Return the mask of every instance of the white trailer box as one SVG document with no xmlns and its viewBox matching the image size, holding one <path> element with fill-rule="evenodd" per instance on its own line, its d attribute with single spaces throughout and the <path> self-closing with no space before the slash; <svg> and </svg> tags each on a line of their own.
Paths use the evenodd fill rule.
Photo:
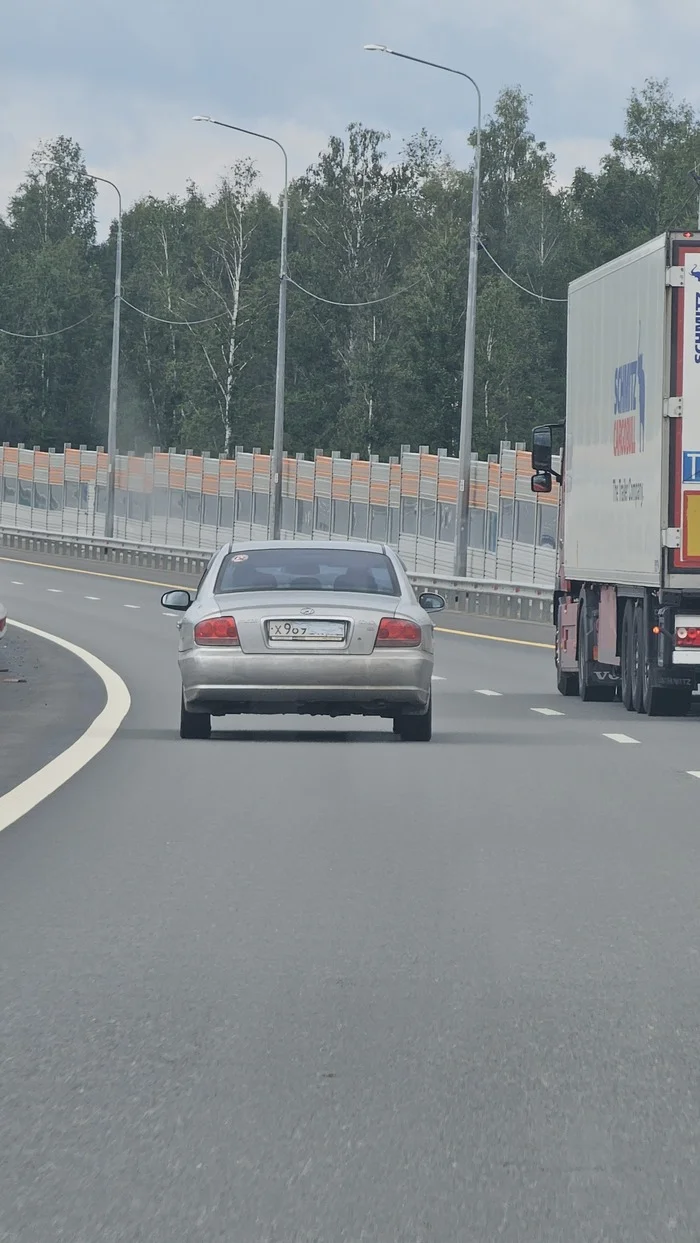
<svg viewBox="0 0 700 1243">
<path fill-rule="evenodd" d="M 700 682 L 700 230 L 668 233 L 571 283 L 569 288 L 568 315 L 567 408 L 554 606 L 557 685 L 562 694 L 602 701 L 619 695 L 626 709 L 651 715 L 687 713 Z M 533 447 L 534 491 L 550 491 L 554 466 L 551 456 L 552 428 L 541 429 Z"/>
<path fill-rule="evenodd" d="M 670 295 L 666 282 L 668 238 L 666 234 L 573 282 L 569 288 L 563 551 L 563 568 L 566 579 L 658 587 L 662 571 L 662 541 L 668 502 L 668 439 L 664 427 L 664 402 L 668 395 Z"/>
</svg>

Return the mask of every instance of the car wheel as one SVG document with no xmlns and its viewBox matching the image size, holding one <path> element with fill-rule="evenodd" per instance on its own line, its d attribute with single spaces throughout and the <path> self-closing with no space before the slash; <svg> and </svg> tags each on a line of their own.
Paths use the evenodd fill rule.
<svg viewBox="0 0 700 1243">
<path fill-rule="evenodd" d="M 209 739 L 211 735 L 211 716 L 207 713 L 189 712 L 186 707 L 183 693 L 181 700 L 180 733 L 181 739 Z"/>
<path fill-rule="evenodd" d="M 425 713 L 418 715 L 401 715 L 394 720 L 394 732 L 398 733 L 401 741 L 412 742 L 427 742 L 431 740 L 432 734 L 432 695 Z"/>
</svg>

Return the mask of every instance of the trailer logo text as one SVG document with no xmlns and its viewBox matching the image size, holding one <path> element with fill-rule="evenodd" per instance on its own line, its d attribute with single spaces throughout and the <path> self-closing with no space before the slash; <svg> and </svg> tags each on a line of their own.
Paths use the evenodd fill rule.
<svg viewBox="0 0 700 1243">
<path fill-rule="evenodd" d="M 645 376 L 643 364 L 643 355 L 639 354 L 637 358 L 616 368 L 614 380 L 614 427 L 613 450 L 615 457 L 644 451 L 645 427 Z"/>
<path fill-rule="evenodd" d="M 695 364 L 700 364 L 700 291 L 695 293 L 694 301 L 695 307 L 694 332 L 694 360 Z M 700 273 L 697 278 L 700 279 Z"/>
</svg>

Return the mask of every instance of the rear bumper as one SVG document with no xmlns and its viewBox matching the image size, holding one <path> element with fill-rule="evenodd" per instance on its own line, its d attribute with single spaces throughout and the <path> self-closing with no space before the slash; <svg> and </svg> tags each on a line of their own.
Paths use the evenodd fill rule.
<svg viewBox="0 0 700 1243">
<path fill-rule="evenodd" d="M 305 713 L 323 715 L 394 715 L 398 712 L 423 712 L 429 703 L 433 665 L 432 654 L 421 651 L 391 651 L 364 656 L 323 656 L 247 655 L 239 651 L 197 649 L 179 654 L 185 704 L 192 711 L 201 710 L 217 715 L 241 713 Z"/>
</svg>

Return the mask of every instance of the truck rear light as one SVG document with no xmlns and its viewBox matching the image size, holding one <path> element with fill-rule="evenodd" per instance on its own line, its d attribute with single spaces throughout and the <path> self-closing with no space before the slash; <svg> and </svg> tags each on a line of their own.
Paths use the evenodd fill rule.
<svg viewBox="0 0 700 1243">
<path fill-rule="evenodd" d="M 689 627 L 682 626 L 678 626 L 675 633 L 676 647 L 685 649 L 692 648 L 700 648 L 700 627 L 693 626 Z"/>
<path fill-rule="evenodd" d="M 229 615 L 201 620 L 194 626 L 194 639 L 196 644 L 202 646 L 240 646 L 239 638 L 235 619 Z"/>
<path fill-rule="evenodd" d="M 379 625 L 375 643 L 375 647 L 391 647 L 396 648 L 419 647 L 422 641 L 422 632 L 420 626 L 411 621 L 397 618 L 383 618 Z"/>
</svg>

